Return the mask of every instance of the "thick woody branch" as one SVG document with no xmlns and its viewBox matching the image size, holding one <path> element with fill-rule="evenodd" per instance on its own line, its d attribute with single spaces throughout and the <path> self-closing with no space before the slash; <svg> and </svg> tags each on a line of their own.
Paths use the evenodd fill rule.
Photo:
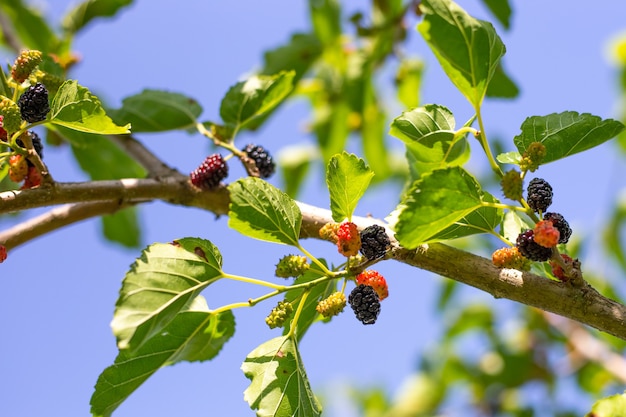
<svg viewBox="0 0 626 417">
<path fill-rule="evenodd" d="M 603 296 L 585 282 L 580 286 L 557 282 L 531 273 L 495 267 L 490 260 L 443 244 L 424 245 L 415 250 L 399 247 L 395 241 L 389 258 L 456 280 L 491 294 L 496 298 L 506 298 L 578 321 L 622 339 L 626 340 L 626 307 Z M 22 191 L 0 192 L 0 214 L 32 208 L 72 203 L 78 205 L 63 209 L 58 213 L 50 213 L 48 218 L 39 219 L 41 225 L 31 224 L 30 229 L 49 230 L 55 225 L 65 225 L 72 221 L 72 216 L 77 221 L 92 215 L 100 215 L 104 211 L 130 204 L 158 199 L 174 204 L 202 208 L 218 215 L 228 214 L 229 196 L 226 188 L 221 187 L 214 191 L 199 191 L 178 176 L 156 179 L 132 179 L 61 184 Z M 305 238 L 319 238 L 319 229 L 332 220 L 331 211 L 298 202 L 303 216 L 301 236 Z M 373 218 L 357 217 L 352 220 L 361 227 L 381 222 Z M 16 236 L 7 236 L 6 232 L 0 238 L 0 244 L 4 241 L 20 242 Z M 15 227 L 10 234 L 16 235 Z M 62 215 L 64 209 L 67 215 Z"/>
</svg>

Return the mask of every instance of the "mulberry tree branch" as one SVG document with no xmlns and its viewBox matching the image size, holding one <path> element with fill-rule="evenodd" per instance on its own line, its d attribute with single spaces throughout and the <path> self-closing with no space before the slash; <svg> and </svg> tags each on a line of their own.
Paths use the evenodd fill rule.
<svg viewBox="0 0 626 417">
<path fill-rule="evenodd" d="M 440 243 L 423 245 L 416 249 L 405 249 L 395 243 L 389 257 L 397 261 L 444 276 L 486 292 L 497 298 L 505 298 L 566 317 L 626 340 L 626 310 L 625 306 L 600 294 L 586 282 L 579 286 L 554 281 L 531 273 L 495 267 L 490 260 Z M 31 208 L 67 204 L 82 204 L 86 206 L 68 206 L 49 213 L 27 224 L 18 225 L 0 235 L 0 243 L 12 242 L 16 244 L 23 243 L 16 235 L 30 229 L 31 237 L 39 236 L 49 230 L 115 209 L 130 204 L 135 204 L 143 201 L 160 200 L 178 205 L 197 207 L 222 215 L 228 213 L 229 195 L 225 186 L 213 191 L 199 191 L 177 176 L 154 179 L 128 179 L 79 183 L 61 183 L 23 191 L 12 191 L 0 193 L 0 213 L 19 211 Z M 319 238 L 319 229 L 325 224 L 332 221 L 331 211 L 302 203 L 298 203 L 303 216 L 301 235 L 305 238 Z M 379 219 L 357 217 L 352 220 L 361 228 L 374 223 L 381 224 Z"/>
</svg>

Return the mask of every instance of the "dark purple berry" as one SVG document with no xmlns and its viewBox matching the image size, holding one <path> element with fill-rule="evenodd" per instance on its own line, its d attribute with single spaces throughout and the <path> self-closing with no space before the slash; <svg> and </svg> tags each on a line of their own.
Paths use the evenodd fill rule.
<svg viewBox="0 0 626 417">
<path fill-rule="evenodd" d="M 380 312 L 380 301 L 378 295 L 373 287 L 364 284 L 360 284 L 352 290 L 348 298 L 348 301 L 352 308 L 358 320 L 366 325 L 370 324 L 374 324 Z"/>
<path fill-rule="evenodd" d="M 201 165 L 190 174 L 190 179 L 193 185 L 202 189 L 208 190 L 216 188 L 220 183 L 228 174 L 228 167 L 222 156 L 219 154 L 214 154 L 207 157 Z"/>
<path fill-rule="evenodd" d="M 269 178 L 275 171 L 275 164 L 272 157 L 266 149 L 259 145 L 249 144 L 241 150 L 250 158 L 253 159 L 258 170 L 261 178 Z"/>
<path fill-rule="evenodd" d="M 561 214 L 549 212 L 544 214 L 543 219 L 552 222 L 553 226 L 559 231 L 560 237 L 558 243 L 567 243 L 572 234 L 572 230 L 567 222 Z"/>
<path fill-rule="evenodd" d="M 360 235 L 361 241 L 361 245 L 360 252 L 369 260 L 377 259 L 384 256 L 391 246 L 390 239 L 386 232 L 385 228 L 379 225 L 371 225 L 361 231 Z"/>
<path fill-rule="evenodd" d="M 516 246 L 521 254 L 529 260 L 541 262 L 546 261 L 552 256 L 552 248 L 547 248 L 540 245 L 534 241 L 534 230 L 528 230 L 519 234 L 516 240 Z"/>
<path fill-rule="evenodd" d="M 535 178 L 529 182 L 527 189 L 527 202 L 531 209 L 536 212 L 544 212 L 552 204 L 553 190 L 549 183 L 540 178 Z"/>
<path fill-rule="evenodd" d="M 21 118 L 30 123 L 35 123 L 46 119 L 46 117 L 50 109 L 48 101 L 48 92 L 45 86 L 40 83 L 38 83 L 33 86 L 30 86 L 20 97 L 17 103 L 20 109 Z"/>
<path fill-rule="evenodd" d="M 43 145 L 41 140 L 37 133 L 33 131 L 28 131 L 27 134 L 29 134 L 33 145 L 33 147 L 41 159 L 43 159 Z M 17 138 L 16 142 L 20 147 L 24 147 L 24 144 L 21 139 Z"/>
</svg>

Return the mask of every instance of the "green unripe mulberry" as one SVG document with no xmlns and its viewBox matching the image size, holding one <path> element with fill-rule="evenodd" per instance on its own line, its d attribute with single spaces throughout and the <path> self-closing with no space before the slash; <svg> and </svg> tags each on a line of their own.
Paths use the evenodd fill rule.
<svg viewBox="0 0 626 417">
<path fill-rule="evenodd" d="M 523 193 L 523 181 L 521 177 L 519 172 L 513 169 L 505 173 L 502 179 L 501 184 L 503 193 L 506 198 L 517 201 L 521 200 Z"/>
<path fill-rule="evenodd" d="M 279 263 L 276 266 L 275 275 L 282 278 L 297 277 L 305 273 L 310 267 L 307 260 L 306 256 L 292 255 L 287 255 L 280 259 Z"/>
<path fill-rule="evenodd" d="M 274 309 L 270 313 L 265 320 L 267 325 L 272 329 L 278 327 L 283 327 L 284 323 L 291 314 L 293 312 L 293 308 L 290 302 L 284 301 L 280 301 Z"/>
<path fill-rule="evenodd" d="M 325 299 L 320 301 L 316 307 L 316 311 L 326 318 L 332 317 L 337 315 L 342 312 L 346 305 L 346 298 L 343 292 L 334 292 L 329 296 Z"/>
<path fill-rule="evenodd" d="M 20 128 L 22 122 L 20 110 L 19 106 L 15 102 L 8 98 L 1 96 L 2 100 L 0 102 L 0 113 L 3 117 L 2 121 L 3 125 L 2 127 L 7 131 L 9 135 L 18 131 Z"/>
</svg>

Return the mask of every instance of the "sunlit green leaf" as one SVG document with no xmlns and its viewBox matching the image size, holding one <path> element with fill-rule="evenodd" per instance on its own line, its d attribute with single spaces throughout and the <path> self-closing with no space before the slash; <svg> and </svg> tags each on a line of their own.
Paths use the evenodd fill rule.
<svg viewBox="0 0 626 417">
<path fill-rule="evenodd" d="M 405 247 L 413 248 L 432 239 L 436 235 L 483 206 L 485 195 L 482 191 L 478 182 L 468 173 L 459 166 L 445 169 L 432 171 L 415 182 L 408 191 L 401 204 L 403 208 L 395 228 L 398 241 Z"/>
<path fill-rule="evenodd" d="M 555 113 L 545 116 L 535 116 L 529 117 L 522 123 L 521 133 L 514 138 L 514 143 L 522 155 L 533 142 L 540 142 L 546 147 L 546 156 L 541 160 L 544 164 L 584 151 L 599 145 L 614 137 L 624 130 L 624 125 L 618 121 L 611 119 L 605 119 L 586 113 L 580 114 L 573 111 L 569 111 L 561 113 Z"/>
<path fill-rule="evenodd" d="M 412 156 L 411 160 L 412 168 L 421 175 L 436 169 L 463 164 L 468 160 L 470 150 L 465 137 L 455 138 L 455 121 L 451 112 L 443 106 L 430 104 L 404 112 L 393 120 L 391 125 L 390 134 L 396 137 L 404 142 Z"/>
<path fill-rule="evenodd" d="M 397 90 L 397 96 L 401 103 L 407 108 L 416 108 L 420 103 L 420 90 L 422 82 L 422 76 L 424 68 L 423 60 L 417 59 L 405 59 L 401 61 L 396 74 L 395 82 Z"/>
<path fill-rule="evenodd" d="M 359 200 L 364 194 L 374 174 L 366 165 L 364 161 L 353 154 L 350 154 L 344 151 L 343 153 L 333 156 L 327 165 L 326 176 L 326 180 L 330 195 L 330 206 L 334 220 L 340 222 L 346 219 L 351 219 L 353 213 Z"/>
<path fill-rule="evenodd" d="M 473 18 L 454 2 L 450 0 L 423 0 L 420 6 L 424 14 L 423 20 L 418 26 L 419 31 L 431 48 L 448 77 L 475 108 L 480 106 L 486 93 L 487 87 L 498 66 L 500 59 L 505 54 L 505 47 L 491 23 Z"/>
<path fill-rule="evenodd" d="M 164 244 L 160 243 L 154 244 L 145 249 L 127 273 L 124 279 L 111 325 L 118 342 L 120 350 L 127 349 L 131 352 L 135 352 L 150 339 L 161 332 L 203 289 L 223 276 L 221 269 L 222 259 L 218 249 L 209 241 L 192 238 L 185 238 L 172 243 Z"/>
<path fill-rule="evenodd" d="M 25 48 L 39 50 L 45 53 L 52 53 L 56 52 L 60 44 L 60 40 L 37 8 L 28 5 L 28 3 L 22 0 L 11 0 L 9 1 L 0 1 L 0 9 L 8 18 L 12 24 L 12 28 L 16 33 L 20 41 Z"/>
<path fill-rule="evenodd" d="M 136 207 L 128 207 L 107 215 L 102 216 L 103 235 L 107 240 L 118 243 L 129 248 L 137 248 L 141 243 L 141 231 L 139 223 L 138 211 Z"/>
<path fill-rule="evenodd" d="M 92 94 L 87 88 L 81 86 L 74 80 L 68 80 L 62 84 L 52 102 L 49 116 L 52 123 L 83 132 L 98 134 L 123 134 L 130 133 L 130 124 L 123 126 L 116 125 L 106 114 L 98 98 Z"/>
<path fill-rule="evenodd" d="M 267 75 L 279 73 L 280 71 L 291 70 L 295 71 L 294 84 L 306 73 L 311 66 L 319 57 L 323 51 L 322 46 L 317 37 L 312 34 L 307 34 L 297 33 L 292 36 L 289 42 L 285 45 L 272 50 L 267 51 L 264 55 L 265 64 L 261 73 Z"/>
<path fill-rule="evenodd" d="M 63 29 L 68 32 L 73 34 L 82 29 L 94 19 L 101 17 L 111 17 L 117 14 L 119 10 L 131 4 L 134 0 L 86 0 L 76 5 L 67 13 L 63 19 L 62 24 Z"/>
<path fill-rule="evenodd" d="M 164 91 L 147 89 L 138 94 L 123 99 L 122 108 L 108 111 L 117 124 L 131 124 L 133 132 L 157 132 L 194 127 L 197 121 L 197 117 L 202 113 L 202 108 L 195 99 L 186 96 L 182 94 Z"/>
<path fill-rule="evenodd" d="M 308 0 L 309 8 L 314 30 L 317 37 L 323 44 L 327 45 L 335 43 L 342 34 L 341 21 L 341 12 L 339 0 Z"/>
<path fill-rule="evenodd" d="M 252 76 L 246 80 L 238 83 L 231 87 L 222 100 L 220 108 L 220 114 L 224 122 L 234 126 L 236 130 L 243 128 L 247 125 L 271 110 L 279 104 L 289 95 L 293 88 L 294 71 L 284 71 L 274 75 L 258 75 Z"/>
<path fill-rule="evenodd" d="M 517 151 L 513 151 L 509 152 L 500 154 L 496 158 L 498 162 L 505 164 L 510 164 L 519 165 L 522 160 L 522 158 L 521 154 Z"/>
<path fill-rule="evenodd" d="M 593 406 L 591 411 L 585 417 L 626 417 L 626 394 L 616 394 L 597 401 Z"/>
<path fill-rule="evenodd" d="M 228 226 L 247 236 L 260 240 L 297 246 L 299 237 L 302 215 L 296 203 L 285 193 L 263 180 L 255 177 L 249 177 L 239 180 L 229 185 L 230 197 L 229 217 Z"/>
<path fill-rule="evenodd" d="M 301 145 L 295 145 L 287 146 L 282 148 L 278 157 L 279 167 L 281 168 L 284 185 L 283 190 L 292 198 L 296 198 L 306 177 L 312 162 L 318 159 L 318 149 L 314 145 L 306 144 Z"/>
<path fill-rule="evenodd" d="M 98 379 L 90 402 L 92 415 L 99 417 L 107 417 L 146 380 L 162 367 L 184 361 L 192 362 L 209 360 L 217 356 L 223 346 L 232 336 L 235 330 L 234 316 L 231 311 L 214 314 L 209 313 L 203 296 L 197 296 L 190 308 L 179 313 L 173 319 L 161 332 L 150 339 L 132 355 L 127 351 L 120 351 L 113 364 L 104 370 Z"/>
<path fill-rule="evenodd" d="M 321 415 L 321 406 L 311 389 L 296 342 L 292 337 L 277 337 L 262 344 L 252 351 L 246 358 L 241 367 L 246 377 L 251 380 L 250 386 L 244 391 L 244 400 L 255 410 L 258 417 L 280 417 L 284 416 L 297 417 L 315 417 Z"/>
</svg>

